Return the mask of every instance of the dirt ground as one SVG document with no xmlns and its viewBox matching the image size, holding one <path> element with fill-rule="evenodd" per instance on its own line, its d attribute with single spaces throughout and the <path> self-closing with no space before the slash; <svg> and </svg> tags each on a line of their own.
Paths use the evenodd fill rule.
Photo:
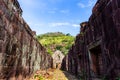
<svg viewBox="0 0 120 80">
<path fill-rule="evenodd" d="M 50 69 L 46 71 L 45 70 L 43 71 L 37 71 L 36 74 L 34 74 L 32 78 L 26 80 L 80 80 L 76 78 L 76 77 L 65 71 L 62 71 L 58 69 Z"/>
</svg>

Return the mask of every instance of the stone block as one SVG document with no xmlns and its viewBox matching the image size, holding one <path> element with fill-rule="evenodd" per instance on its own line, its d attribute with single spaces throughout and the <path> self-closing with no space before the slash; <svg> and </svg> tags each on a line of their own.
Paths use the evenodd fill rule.
<svg viewBox="0 0 120 80">
<path fill-rule="evenodd" d="M 112 7 L 113 11 L 117 11 L 115 10 L 118 9 L 118 4 L 117 0 L 112 0 L 111 3 L 112 3 Z"/>
<path fill-rule="evenodd" d="M 113 3 L 109 2 L 104 9 L 105 13 L 105 14 L 107 17 L 111 17 L 113 13 L 112 4 Z"/>
<path fill-rule="evenodd" d="M 114 16 L 114 20 L 116 25 L 120 25 L 120 14 L 119 16 L 120 12 L 120 9 L 117 9 L 116 12 L 115 11 L 113 18 Z"/>
<path fill-rule="evenodd" d="M 120 0 L 117 0 L 117 3 L 119 9 L 120 7 Z"/>
</svg>

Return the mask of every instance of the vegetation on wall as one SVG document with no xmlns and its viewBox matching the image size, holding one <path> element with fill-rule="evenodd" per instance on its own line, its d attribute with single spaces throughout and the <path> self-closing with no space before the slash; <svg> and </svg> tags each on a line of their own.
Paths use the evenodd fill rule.
<svg viewBox="0 0 120 80">
<path fill-rule="evenodd" d="M 73 43 L 74 41 L 74 37 L 72 36 L 68 33 L 69 34 L 64 34 L 60 32 L 56 32 L 52 33 L 53 32 L 49 33 L 43 34 L 37 36 L 38 41 L 46 48 L 48 53 L 52 55 L 54 51 L 58 50 L 62 51 L 62 53 L 66 55 L 69 49 Z"/>
</svg>

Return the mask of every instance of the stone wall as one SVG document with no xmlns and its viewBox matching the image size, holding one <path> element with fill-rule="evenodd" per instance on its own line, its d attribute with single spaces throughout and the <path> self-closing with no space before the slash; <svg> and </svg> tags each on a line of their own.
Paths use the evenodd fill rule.
<svg viewBox="0 0 120 80">
<path fill-rule="evenodd" d="M 93 80 L 97 78 L 101 79 L 105 78 L 108 80 L 115 80 L 115 79 L 120 77 L 120 38 L 120 0 L 98 0 L 94 7 L 92 11 L 92 15 L 90 17 L 88 22 L 85 22 L 81 23 L 81 29 L 80 33 L 76 38 L 75 44 L 72 47 L 69 52 L 67 56 L 69 57 L 65 58 L 64 59 L 62 68 L 67 70 L 67 66 L 68 67 L 68 71 L 77 75 L 78 75 L 85 80 Z M 76 60 L 78 61 L 80 62 L 76 62 Z"/>
<path fill-rule="evenodd" d="M 75 43 L 73 44 L 68 53 L 65 57 L 62 62 L 62 66 L 61 69 L 64 70 L 65 70 L 76 75 L 80 75 L 81 77 L 83 66 L 83 61 L 84 57 L 83 59 L 84 55 L 82 55 L 84 51 L 83 52 L 84 48 L 84 47 L 82 39 L 83 38 L 82 35 L 78 34 L 76 37 Z"/>
<path fill-rule="evenodd" d="M 47 54 L 45 49 L 35 38 L 35 32 L 33 32 L 24 20 L 21 15 L 22 15 L 22 9 L 21 9 L 17 0 L 0 0 L 0 79 L 4 79 L 8 80 L 9 79 L 13 80 L 15 79 L 19 80 L 23 80 L 22 78 L 29 76 L 36 71 L 42 69 L 46 69 L 51 67 L 52 65 L 52 60 L 51 56 Z"/>
</svg>

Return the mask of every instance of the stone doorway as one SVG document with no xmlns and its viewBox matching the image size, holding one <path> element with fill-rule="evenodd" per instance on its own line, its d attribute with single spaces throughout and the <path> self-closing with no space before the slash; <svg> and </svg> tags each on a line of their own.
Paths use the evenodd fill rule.
<svg viewBox="0 0 120 80">
<path fill-rule="evenodd" d="M 91 69 L 93 73 L 94 71 L 94 75 L 99 76 L 103 73 L 101 73 L 102 71 L 102 55 L 101 46 L 99 45 L 95 47 L 91 49 L 90 48 L 91 61 Z"/>
</svg>

